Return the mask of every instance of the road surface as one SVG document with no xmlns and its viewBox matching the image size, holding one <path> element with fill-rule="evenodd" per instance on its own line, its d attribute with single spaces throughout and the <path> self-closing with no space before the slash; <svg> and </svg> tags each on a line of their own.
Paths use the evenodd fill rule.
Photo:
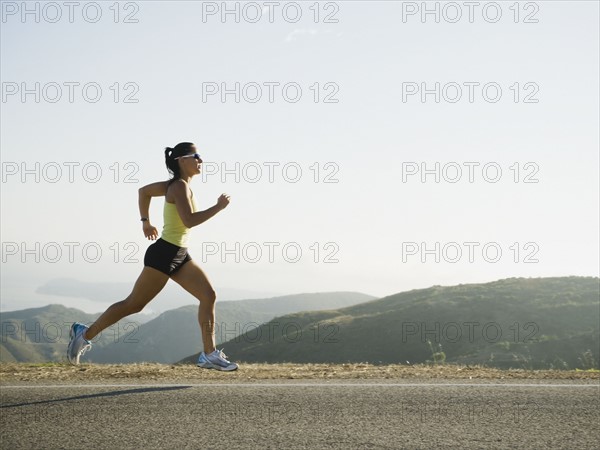
<svg viewBox="0 0 600 450">
<path fill-rule="evenodd" d="M 332 449 L 530 448 L 598 448 L 600 388 L 596 381 L 539 380 L 535 381 L 415 380 L 398 381 L 306 380 L 285 380 L 237 382 L 171 383 L 162 380 L 156 384 L 126 382 L 122 384 L 80 383 L 67 385 L 31 383 L 16 385 L 4 382 L 1 388 L 1 449 L 22 448 L 160 448 L 245 449 L 249 448 Z"/>
</svg>

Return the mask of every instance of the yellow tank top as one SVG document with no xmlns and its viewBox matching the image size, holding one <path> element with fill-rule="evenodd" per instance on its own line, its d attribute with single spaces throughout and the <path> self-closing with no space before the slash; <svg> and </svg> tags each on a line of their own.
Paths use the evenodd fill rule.
<svg viewBox="0 0 600 450">
<path fill-rule="evenodd" d="M 177 210 L 175 203 L 170 203 L 165 200 L 163 213 L 164 225 L 161 237 L 162 239 L 172 244 L 182 247 L 188 247 L 188 237 L 190 229 L 185 226 L 182 221 Z M 192 193 L 191 201 L 192 205 L 192 212 L 196 212 L 198 210 L 195 202 L 195 197 Z"/>
</svg>

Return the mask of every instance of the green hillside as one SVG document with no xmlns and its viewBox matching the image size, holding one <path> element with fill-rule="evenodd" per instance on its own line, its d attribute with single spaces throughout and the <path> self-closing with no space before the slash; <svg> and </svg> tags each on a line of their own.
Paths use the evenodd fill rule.
<svg viewBox="0 0 600 450">
<path fill-rule="evenodd" d="M 154 362 L 173 363 L 190 354 L 202 350 L 202 342 L 197 317 L 198 306 L 195 304 L 168 311 L 136 329 L 119 341 L 89 353 L 88 361 L 102 363 Z M 321 310 L 360 303 L 373 298 L 372 296 L 351 292 L 333 292 L 329 293 L 312 293 L 260 299 L 220 302 L 216 302 L 216 317 L 215 338 L 217 345 L 254 328 L 280 314 L 308 310 Z"/>
<path fill-rule="evenodd" d="M 85 361 L 109 363 L 150 361 L 166 363 L 172 363 L 202 348 L 197 318 L 197 303 L 166 312 L 144 324 L 136 320 L 137 315 L 129 316 L 105 330 L 93 340 L 93 349 L 85 355 Z M 66 360 L 66 347 L 68 343 L 70 325 L 75 321 L 88 324 L 93 322 L 99 314 L 87 314 L 79 310 L 58 305 L 49 305 L 44 307 L 1 313 L 2 336 L 0 344 L 0 362 L 56 362 Z M 328 309 L 360 303 L 374 298 L 364 294 L 349 292 L 334 292 L 328 293 L 302 294 L 264 299 L 218 302 L 216 306 L 217 315 L 216 342 L 224 341 L 252 329 L 280 314 L 308 310 Z"/>
<path fill-rule="evenodd" d="M 598 367 L 600 307 L 599 279 L 591 277 L 559 277 L 555 278 L 511 278 L 483 284 L 470 284 L 414 290 L 348 307 L 328 311 L 295 313 L 280 317 L 223 344 L 234 361 L 250 362 L 341 363 L 346 362 L 395 363 L 410 364 L 431 362 L 444 363 L 483 364 L 500 368 L 554 368 L 565 369 Z M 197 354 L 182 361 L 194 362 Z"/>
<path fill-rule="evenodd" d="M 65 307 L 61 305 L 54 304 L 43 307 L 8 312 L 1 315 L 1 325 L 0 362 L 33 362 L 66 361 L 66 348 L 69 341 L 69 330 L 73 322 L 92 323 L 98 314 L 87 314 L 77 309 Z M 95 340 L 97 347 L 102 347 L 111 341 L 110 331 Z"/>
</svg>

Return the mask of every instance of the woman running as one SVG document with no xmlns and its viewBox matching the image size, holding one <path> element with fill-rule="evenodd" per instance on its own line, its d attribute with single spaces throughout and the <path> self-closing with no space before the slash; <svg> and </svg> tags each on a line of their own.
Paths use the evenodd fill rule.
<svg viewBox="0 0 600 450">
<path fill-rule="evenodd" d="M 167 147 L 165 151 L 166 165 L 169 172 L 172 176 L 170 180 L 147 185 L 139 189 L 139 208 L 145 237 L 156 242 L 148 247 L 144 260 L 144 267 L 129 296 L 125 300 L 112 304 L 90 327 L 75 322 L 70 329 L 70 340 L 67 351 L 68 361 L 73 364 L 79 364 L 79 359 L 91 346 L 91 340 L 103 330 L 126 316 L 139 312 L 160 292 L 170 278 L 179 284 L 200 301 L 198 315 L 204 350 L 200 355 L 197 365 L 201 367 L 227 371 L 237 370 L 238 365 L 227 360 L 226 355 L 215 347 L 215 308 L 216 294 L 205 274 L 187 252 L 189 229 L 210 219 L 229 205 L 229 195 L 223 194 L 219 197 L 216 205 L 204 211 L 197 211 L 194 195 L 189 186 L 193 177 L 200 173 L 202 160 L 193 143 L 180 143 L 173 148 Z M 149 208 L 151 197 L 165 196 L 164 211 L 164 227 L 161 237 L 157 240 L 158 232 L 149 220 Z"/>
</svg>

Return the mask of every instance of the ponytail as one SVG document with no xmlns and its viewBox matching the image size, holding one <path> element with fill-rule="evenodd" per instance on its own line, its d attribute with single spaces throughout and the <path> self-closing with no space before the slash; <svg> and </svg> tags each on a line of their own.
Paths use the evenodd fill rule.
<svg viewBox="0 0 600 450">
<path fill-rule="evenodd" d="M 174 148 L 166 147 L 165 150 L 165 160 L 166 166 L 168 170 L 172 177 L 168 182 L 168 186 L 174 181 L 181 179 L 180 167 L 178 162 L 175 158 L 189 154 L 192 151 L 193 143 L 184 142 L 177 144 Z"/>
</svg>

